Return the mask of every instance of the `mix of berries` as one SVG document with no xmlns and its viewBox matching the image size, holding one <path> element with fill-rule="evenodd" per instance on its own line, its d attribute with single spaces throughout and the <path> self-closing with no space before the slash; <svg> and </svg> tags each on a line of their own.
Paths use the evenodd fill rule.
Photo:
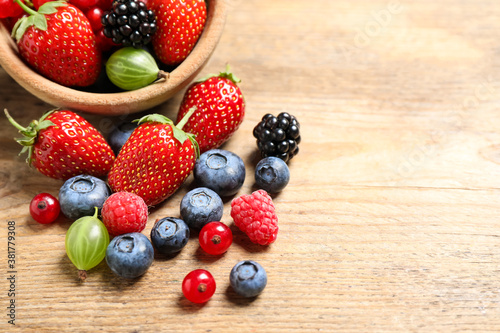
<svg viewBox="0 0 500 333">
<path fill-rule="evenodd" d="M 33 69 L 43 76 L 61 85 L 80 89 L 84 87 L 86 91 L 102 92 L 102 86 L 109 85 L 109 91 L 116 91 L 104 75 L 99 75 L 106 63 L 106 76 L 117 75 L 124 77 L 127 71 L 139 71 L 146 65 L 136 61 L 132 53 L 125 56 L 132 58 L 124 61 L 122 56 L 118 59 L 109 56 L 124 47 L 131 47 L 139 49 L 152 44 L 146 51 L 154 61 L 147 64 L 156 68 L 156 62 L 171 70 L 184 61 L 191 52 L 203 32 L 207 16 L 207 6 L 204 0 L 58 0 L 54 1 L 44 0 L 23 1 L 19 0 L 0 0 L 1 13 L 0 18 L 12 31 L 13 38 L 17 44 L 20 57 Z M 137 89 L 151 83 L 156 80 L 150 80 L 142 85 L 132 85 L 130 89 L 127 83 L 116 86 L 126 90 Z M 117 66 L 108 66 L 109 62 L 114 63 L 118 62 Z M 135 81 L 134 77 L 129 75 L 128 80 Z"/>
<path fill-rule="evenodd" d="M 177 123 L 159 114 L 150 114 L 132 122 L 124 122 L 116 127 L 108 137 L 108 141 L 84 118 L 68 110 L 53 110 L 23 128 L 4 110 L 8 119 L 24 137 L 17 140 L 28 154 L 28 162 L 44 175 L 64 181 L 57 199 L 46 192 L 36 195 L 30 204 L 30 214 L 38 223 L 50 223 L 57 219 L 60 210 L 68 219 L 76 220 L 67 231 L 65 243 L 68 257 L 77 269 L 82 280 L 86 278 L 88 270 L 96 266 L 105 258 L 109 269 L 119 277 L 133 279 L 145 274 L 153 263 L 155 251 L 160 255 L 172 256 L 181 251 L 188 243 L 192 232 L 197 232 L 199 245 L 206 255 L 219 256 L 227 252 L 233 243 L 233 231 L 223 221 L 224 198 L 232 197 L 230 214 L 236 227 L 253 243 L 265 246 L 275 243 L 278 233 L 278 219 L 273 201 L 269 193 L 278 193 L 286 187 L 290 179 L 290 170 L 286 162 L 297 154 L 300 140 L 299 123 L 295 117 L 284 112 L 275 117 L 268 113 L 253 130 L 264 156 L 255 167 L 255 185 L 259 189 L 248 195 L 237 195 L 245 181 L 246 171 L 243 159 L 235 153 L 219 148 L 239 128 L 245 113 L 245 102 L 234 77 L 228 69 L 220 75 L 201 80 L 186 91 L 177 116 Z M 262 266 L 252 260 L 244 260 L 235 265 L 228 277 L 234 292 L 243 297 L 254 297 L 260 294 L 267 284 L 267 275 Z M 182 291 L 187 299 L 196 303 L 206 303 L 213 295 L 216 289 L 215 279 L 207 270 L 198 269 L 187 274 L 182 283 Z M 180 203 L 180 217 L 165 217 L 157 220 L 152 227 L 149 238 L 143 234 L 148 222 L 148 209 L 160 204 L 177 191 L 192 173 L 194 179 L 193 188 L 186 193 Z M 113 5 L 113 14 L 127 13 L 123 20 L 129 22 L 132 14 L 146 9 L 135 0 L 116 0 Z M 152 0 L 152 8 L 158 5 L 158 1 Z M 273 155 L 269 147 L 274 145 Z"/>
</svg>

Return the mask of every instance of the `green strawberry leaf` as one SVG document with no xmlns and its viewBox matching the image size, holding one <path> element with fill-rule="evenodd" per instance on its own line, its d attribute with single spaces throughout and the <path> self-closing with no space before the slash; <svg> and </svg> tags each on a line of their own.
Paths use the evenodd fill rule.
<svg viewBox="0 0 500 333">
<path fill-rule="evenodd" d="M 234 83 L 236 84 L 241 82 L 241 80 L 232 73 L 230 69 L 230 65 L 228 64 L 227 63 L 225 70 L 221 72 L 218 74 L 210 74 L 206 76 L 195 81 L 197 83 L 205 82 L 207 80 L 214 77 L 226 78 L 230 80 Z"/>
<path fill-rule="evenodd" d="M 168 124 L 173 125 L 173 121 L 163 115 L 159 114 L 152 114 L 144 116 L 142 118 L 131 121 L 133 122 L 137 122 L 138 124 L 139 125 L 148 122 L 157 122 L 163 124 Z"/>
<path fill-rule="evenodd" d="M 189 138 L 187 134 L 183 131 L 177 127 L 172 125 L 172 130 L 174 138 L 176 139 L 182 144 Z"/>
<path fill-rule="evenodd" d="M 57 12 L 58 11 L 58 7 L 65 6 L 67 6 L 67 2 L 65 1 L 49 1 L 51 2 L 47 2 L 41 5 L 38 10 L 38 13 L 43 14 L 52 14 Z"/>
<path fill-rule="evenodd" d="M 22 138 L 14 139 L 23 147 L 19 155 L 28 152 L 27 162 L 31 165 L 32 153 L 32 147 L 35 143 L 37 139 L 39 131 L 55 125 L 52 121 L 45 119 L 48 114 L 52 113 L 52 111 L 42 117 L 41 120 L 34 120 L 26 127 L 24 127 L 15 121 L 10 115 L 6 109 L 3 110 L 8 120 L 23 136 Z"/>
<path fill-rule="evenodd" d="M 26 30 L 31 24 L 30 15 L 30 17 L 24 17 L 18 20 L 12 31 L 11 35 L 17 42 L 21 39 L 24 34 Z"/>
<path fill-rule="evenodd" d="M 42 115 L 42 116 L 39 120 L 40 124 L 41 123 L 50 115 L 57 111 L 58 111 L 58 109 L 54 109 L 52 110 L 51 110 Z"/>
<path fill-rule="evenodd" d="M 195 151 L 195 159 L 197 160 L 199 158 L 200 154 L 200 150 L 199 145 L 195 138 L 195 135 L 191 134 L 192 133 L 187 133 L 188 137 L 192 144 Z"/>
<path fill-rule="evenodd" d="M 34 16 L 30 16 L 27 21 L 30 21 L 30 26 L 33 25 L 39 29 L 43 31 L 46 31 L 48 27 L 46 18 L 42 15 L 32 15 Z"/>
<path fill-rule="evenodd" d="M 63 1 L 56 1 L 48 2 L 44 4 L 39 8 L 38 12 L 32 9 L 22 2 L 18 0 L 14 0 L 26 13 L 31 14 L 27 17 L 24 17 L 18 20 L 14 26 L 12 30 L 11 36 L 17 41 L 19 41 L 29 27 L 33 26 L 39 30 L 46 31 L 48 27 L 47 21 L 45 15 L 52 14 L 58 11 L 58 7 L 67 6 L 67 2 Z"/>
</svg>

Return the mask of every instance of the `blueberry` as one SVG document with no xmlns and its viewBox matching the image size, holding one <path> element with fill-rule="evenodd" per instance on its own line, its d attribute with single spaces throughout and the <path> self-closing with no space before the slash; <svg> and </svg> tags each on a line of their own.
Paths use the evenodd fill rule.
<svg viewBox="0 0 500 333">
<path fill-rule="evenodd" d="M 254 297 L 261 293 L 267 284 L 267 273 L 261 265 L 254 261 L 248 260 L 244 260 L 236 264 L 232 269 L 230 273 L 230 284 L 236 293 L 244 297 Z"/>
<path fill-rule="evenodd" d="M 108 137 L 108 142 L 114 153 L 118 155 L 122 147 L 128 139 L 132 133 L 137 127 L 137 123 L 126 122 L 122 122 L 112 130 Z"/>
<path fill-rule="evenodd" d="M 279 192 L 284 189 L 287 185 L 289 181 L 290 175 L 289 169 L 286 163 L 280 158 L 271 156 L 263 159 L 257 164 L 255 172 L 255 181 L 257 186 L 261 189 L 263 189 L 269 193 L 275 193 Z"/>
<path fill-rule="evenodd" d="M 150 235 L 153 246 L 159 253 L 166 254 L 172 254 L 181 251 L 182 249 L 187 243 L 190 236 L 190 231 L 186 223 L 182 219 L 171 217 L 166 217 L 156 222 L 152 229 Z"/>
<path fill-rule="evenodd" d="M 88 175 L 78 175 L 67 180 L 60 189 L 59 194 L 59 201 L 62 213 L 68 218 L 74 220 L 84 216 L 90 216 L 94 215 L 95 207 L 101 208 L 105 200 L 111 195 L 111 191 L 105 182 L 98 178 Z"/>
<path fill-rule="evenodd" d="M 186 224 L 192 229 L 199 230 L 207 223 L 221 220 L 223 213 L 223 202 L 219 195 L 211 189 L 205 187 L 201 187 L 190 191 L 183 197 L 180 206 L 181 215 Z"/>
<path fill-rule="evenodd" d="M 221 196 L 221 197 L 233 195 L 242 187 L 245 177 L 245 167 L 242 159 L 234 153 L 225 150 L 217 149 L 213 149 L 202 154 L 197 162 L 196 162 L 194 170 L 194 176 L 196 180 L 200 185 L 211 189 Z"/>
<path fill-rule="evenodd" d="M 124 278 L 135 278 L 144 274 L 152 264 L 154 256 L 154 250 L 152 244 L 146 236 L 140 233 L 127 233 L 115 237 L 108 246 L 106 252 L 106 261 L 111 270 L 117 275 Z"/>
</svg>

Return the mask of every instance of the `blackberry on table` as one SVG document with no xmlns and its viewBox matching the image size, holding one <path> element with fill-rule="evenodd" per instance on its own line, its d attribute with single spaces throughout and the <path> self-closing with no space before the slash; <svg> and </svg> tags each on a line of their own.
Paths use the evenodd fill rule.
<svg viewBox="0 0 500 333">
<path fill-rule="evenodd" d="M 286 112 L 282 112 L 277 117 L 271 114 L 267 114 L 263 116 L 261 121 L 257 124 L 253 130 L 253 134 L 257 141 L 257 145 L 261 153 L 262 157 L 274 156 L 280 158 L 286 162 L 293 158 L 299 151 L 298 145 L 301 141 L 300 132 L 300 124 L 294 116 Z"/>
<path fill-rule="evenodd" d="M 145 3 L 139 0 L 115 0 L 111 11 L 107 12 L 102 16 L 101 21 L 104 27 L 103 32 L 105 36 L 112 39 L 114 43 L 139 48 L 149 43 L 157 28 L 154 11 L 148 9 Z"/>
</svg>

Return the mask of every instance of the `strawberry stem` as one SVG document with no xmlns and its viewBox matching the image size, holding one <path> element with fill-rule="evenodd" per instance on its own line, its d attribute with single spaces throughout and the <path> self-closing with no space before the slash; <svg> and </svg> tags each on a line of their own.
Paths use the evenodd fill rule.
<svg viewBox="0 0 500 333">
<path fill-rule="evenodd" d="M 35 15 L 39 13 L 38 12 L 29 7 L 21 1 L 19 0 L 14 0 L 24 11 L 31 15 Z"/>
<path fill-rule="evenodd" d="M 4 113 L 9 121 L 23 136 L 22 138 L 15 139 L 23 148 L 19 155 L 20 155 L 28 151 L 28 155 L 26 160 L 30 165 L 31 163 L 32 147 L 35 143 L 38 136 L 38 132 L 51 126 L 55 126 L 53 122 L 45 119 L 45 118 L 54 111 L 50 111 L 43 116 L 39 121 L 33 120 L 27 127 L 23 127 L 12 118 L 6 109 L 4 109 Z"/>
<path fill-rule="evenodd" d="M 27 128 L 22 126 L 13 119 L 8 112 L 8 111 L 5 107 L 4 112 L 5 114 L 10 123 L 17 129 L 21 132 L 27 131 Z"/>
<path fill-rule="evenodd" d="M 226 66 L 225 70 L 217 74 L 210 74 L 195 81 L 197 83 L 205 82 L 207 80 L 211 78 L 216 77 L 225 78 L 230 80 L 234 83 L 237 84 L 241 82 L 241 80 L 232 73 L 229 64 L 226 64 Z"/>
<path fill-rule="evenodd" d="M 177 124 L 176 126 L 178 129 L 182 129 L 185 124 L 187 123 L 192 114 L 196 111 L 197 107 L 195 106 L 194 106 L 188 110 L 188 111 L 183 117 Z"/>
</svg>

